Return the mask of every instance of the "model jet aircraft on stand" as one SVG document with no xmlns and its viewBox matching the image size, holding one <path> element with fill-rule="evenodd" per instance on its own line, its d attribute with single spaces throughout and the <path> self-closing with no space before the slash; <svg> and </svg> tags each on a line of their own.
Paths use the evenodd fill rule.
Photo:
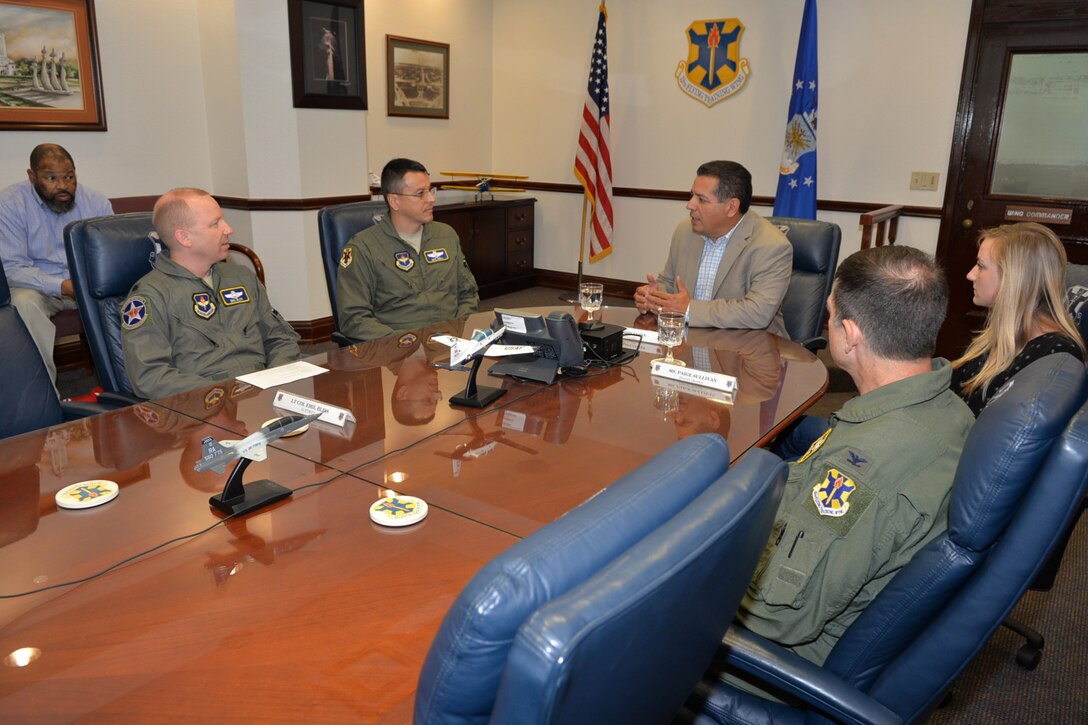
<svg viewBox="0 0 1088 725">
<path fill-rule="evenodd" d="M 476 184 L 463 183 L 443 184 L 438 188 L 446 190 L 474 191 L 476 195 L 475 200 L 479 202 L 484 200 L 484 195 L 487 195 L 488 200 L 494 200 L 494 192 L 505 193 L 522 193 L 525 189 L 509 187 L 500 187 L 492 186 L 492 180 L 509 181 L 518 181 L 528 179 L 528 175 L 497 174 L 485 172 L 440 171 L 442 175 L 458 178 L 476 178 Z"/>
</svg>

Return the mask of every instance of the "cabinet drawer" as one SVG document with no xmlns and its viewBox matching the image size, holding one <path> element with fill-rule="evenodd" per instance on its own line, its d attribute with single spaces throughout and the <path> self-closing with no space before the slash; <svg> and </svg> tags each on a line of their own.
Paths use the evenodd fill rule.
<svg viewBox="0 0 1088 725">
<path fill-rule="evenodd" d="M 506 274 L 515 275 L 531 274 L 533 267 L 533 229 L 508 231 L 506 241 Z"/>
<path fill-rule="evenodd" d="M 516 206 L 507 210 L 507 225 L 508 229 L 529 228 L 533 227 L 534 217 L 534 208 L 533 204 L 527 204 Z"/>
</svg>

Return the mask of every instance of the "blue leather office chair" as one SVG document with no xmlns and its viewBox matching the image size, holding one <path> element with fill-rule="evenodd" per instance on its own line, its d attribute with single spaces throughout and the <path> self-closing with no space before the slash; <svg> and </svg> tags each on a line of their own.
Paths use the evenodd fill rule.
<svg viewBox="0 0 1088 725">
<path fill-rule="evenodd" d="M 821 668 L 735 625 L 728 632 L 720 655 L 727 670 L 744 673 L 804 704 L 794 707 L 749 695 L 713 679 L 705 679 L 688 708 L 703 711 L 697 722 L 825 722 L 816 713 L 827 713 L 837 721 L 855 723 L 907 722 L 924 719 L 1017 603 L 1068 522 L 1088 482 L 1088 406 L 1083 407 L 1088 388 L 1084 366 L 1069 354 L 1055 354 L 1032 363 L 981 413 L 967 439 L 951 492 L 948 530 L 915 555 L 845 633 Z"/>
<path fill-rule="evenodd" d="M 0 268 L 0 338 L 3 342 L 3 353 L 0 357 L 0 398 L 4 403 L 4 414 L 0 416 L 0 439 L 22 434 L 69 420 L 101 412 L 105 409 L 97 405 L 68 402 L 61 404 L 40 353 L 25 324 L 12 304 L 10 290 L 6 277 Z"/>
<path fill-rule="evenodd" d="M 769 217 L 768 221 L 781 229 L 793 247 L 793 268 L 790 284 L 783 302 L 782 311 L 784 322 L 791 340 L 798 342 L 813 351 L 827 346 L 822 334 L 827 300 L 830 294 L 838 259 L 841 242 L 841 228 L 836 224 L 815 220 Z"/>
<path fill-rule="evenodd" d="M 154 247 L 149 235 L 153 230 L 150 211 L 85 219 L 66 226 L 64 234 L 69 267 L 84 328 L 101 384 L 105 391 L 133 396 L 133 391 L 125 370 L 121 341 L 120 307 L 135 282 L 152 269 L 150 260 Z"/>
<path fill-rule="evenodd" d="M 752 450 L 689 505 L 607 567 L 561 597 L 542 606 L 519 631 L 506 661 L 491 722 L 523 725 L 551 723 L 668 723 L 675 716 L 710 662 L 734 614 L 768 539 L 788 472 L 786 464 L 766 450 Z"/>
<path fill-rule="evenodd" d="M 343 249 L 353 236 L 375 224 L 379 218 L 387 213 L 387 204 L 381 199 L 330 206 L 321 209 L 318 214 L 319 236 L 323 265 L 334 325 L 332 340 L 342 346 L 351 344 L 351 340 L 342 333 L 338 312 L 337 293 L 337 270 Z"/>
<path fill-rule="evenodd" d="M 719 435 L 705 434 L 681 440 L 578 507 L 518 543 L 491 561 L 470 580 L 448 611 L 425 659 L 415 700 L 415 723 L 488 723 L 508 652 L 519 628 L 539 606 L 583 582 L 686 507 L 729 468 L 728 446 Z"/>
</svg>

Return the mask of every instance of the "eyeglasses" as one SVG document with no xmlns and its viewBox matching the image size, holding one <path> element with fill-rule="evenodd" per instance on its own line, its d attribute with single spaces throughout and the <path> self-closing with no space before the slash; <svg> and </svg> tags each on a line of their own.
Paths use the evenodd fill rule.
<svg viewBox="0 0 1088 725">
<path fill-rule="evenodd" d="M 393 195 L 413 197 L 419 200 L 423 200 L 429 196 L 436 196 L 437 191 L 437 187 L 428 187 L 413 193 L 407 194 L 395 192 L 388 192 L 389 195 Z"/>
</svg>

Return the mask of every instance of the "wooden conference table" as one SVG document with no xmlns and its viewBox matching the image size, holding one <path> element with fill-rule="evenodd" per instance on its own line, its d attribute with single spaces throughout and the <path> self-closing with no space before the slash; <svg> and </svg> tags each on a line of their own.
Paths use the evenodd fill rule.
<svg viewBox="0 0 1088 725">
<path fill-rule="evenodd" d="M 293 392 L 352 409 L 358 422 L 343 429 L 315 423 L 305 435 L 276 442 L 265 461 L 251 464 L 246 479 L 270 478 L 296 491 L 290 499 L 223 524 L 206 499 L 221 489 L 226 475 L 193 472 L 203 437 L 239 438 L 273 417 L 273 392 L 230 382 L 0 441 L 0 660 L 0 719 L 7 721 L 153 721 L 204 720 L 408 722 L 420 666 L 445 611 L 470 577 L 487 561 L 688 433 L 715 429 L 728 439 L 734 459 L 767 440 L 820 396 L 828 383 L 825 367 L 805 349 L 768 333 L 692 329 L 677 357 L 737 376 L 740 393 L 730 405 L 661 387 L 651 380 L 646 352 L 628 365 L 546 385 L 486 379 L 510 392 L 484 411 L 450 407 L 445 401 L 464 387 L 466 374 L 428 367 L 446 351 L 422 344 L 430 330 L 311 357 L 330 372 L 283 386 Z M 387 489 L 422 497 L 431 505 L 427 519 L 410 527 L 389 530 L 369 522 L 368 507 Z M 52 498 L 66 484 L 103 477 L 121 484 L 119 498 L 95 509 L 59 510 Z M 630 308 L 604 309 L 604 320 L 625 325 L 649 325 Z M 464 331 L 489 324 L 491 313 L 468 318 Z"/>
</svg>

